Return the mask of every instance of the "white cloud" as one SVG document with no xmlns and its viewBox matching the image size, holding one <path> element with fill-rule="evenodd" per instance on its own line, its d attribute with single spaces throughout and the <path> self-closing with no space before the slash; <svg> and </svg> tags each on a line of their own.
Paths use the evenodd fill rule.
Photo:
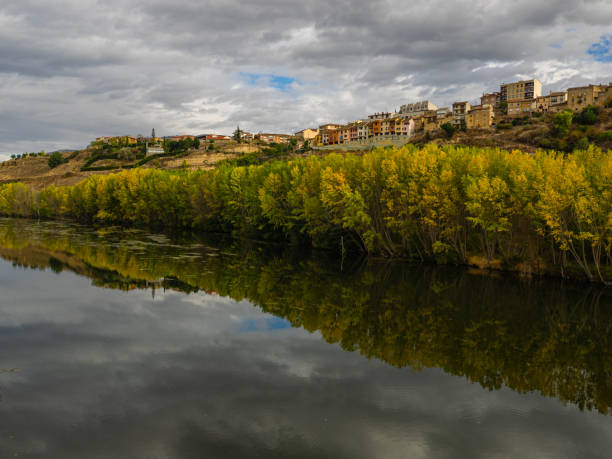
<svg viewBox="0 0 612 459">
<path fill-rule="evenodd" d="M 219 132 L 228 134 L 239 124 L 249 130 L 292 132 L 322 121 L 347 121 L 365 116 L 372 111 L 393 110 L 408 102 L 429 97 L 440 107 L 458 100 L 470 100 L 520 76 L 537 76 L 545 83 L 545 90 L 610 79 L 609 65 L 593 61 L 585 50 L 607 32 L 612 21 L 612 5 L 608 2 L 562 2 L 543 4 L 525 0 L 513 3 L 469 1 L 416 1 L 408 7 L 398 0 L 380 0 L 358 5 L 314 0 L 310 2 L 262 0 L 255 2 L 178 0 L 174 2 L 133 0 L 108 2 L 65 0 L 51 4 L 33 0 L 7 0 L 0 7 L 0 151 L 19 152 L 81 147 L 98 135 L 149 133 L 153 126 L 159 134 Z M 298 80 L 287 92 L 264 84 L 251 86 L 239 81 L 238 74 L 278 75 Z M 562 48 L 550 47 L 555 43 L 564 43 Z"/>
</svg>

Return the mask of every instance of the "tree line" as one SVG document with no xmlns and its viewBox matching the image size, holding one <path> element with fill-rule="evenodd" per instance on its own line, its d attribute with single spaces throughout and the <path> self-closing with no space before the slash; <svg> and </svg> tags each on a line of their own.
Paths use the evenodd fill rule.
<svg viewBox="0 0 612 459">
<path fill-rule="evenodd" d="M 612 154 L 593 147 L 567 156 L 561 153 L 541 152 L 533 156 L 496 149 L 427 145 L 423 147 L 409 145 L 399 149 L 378 149 L 363 155 L 340 155 L 316 156 L 245 166 L 228 163 L 209 171 L 135 169 L 104 176 L 93 176 L 73 186 L 48 188 L 39 191 L 21 184 L 7 184 L 0 187 L 0 214 L 15 216 L 74 219 L 86 223 L 132 225 L 158 228 L 221 231 L 252 237 L 281 240 L 346 251 L 359 251 L 379 256 L 411 258 L 446 263 L 469 264 L 535 273 L 550 273 L 608 283 L 612 281 Z"/>
</svg>

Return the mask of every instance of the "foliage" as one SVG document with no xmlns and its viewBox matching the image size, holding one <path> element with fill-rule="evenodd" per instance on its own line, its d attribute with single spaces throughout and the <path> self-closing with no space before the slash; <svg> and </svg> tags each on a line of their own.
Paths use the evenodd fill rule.
<svg viewBox="0 0 612 459">
<path fill-rule="evenodd" d="M 573 117 L 573 113 L 569 110 L 565 110 L 561 112 L 554 115 L 553 120 L 553 129 L 555 133 L 559 136 L 563 136 L 567 135 L 572 124 Z"/>
<path fill-rule="evenodd" d="M 600 112 L 600 107 L 594 106 L 589 106 L 584 109 L 576 116 L 575 121 L 582 125 L 594 125 L 598 121 L 598 117 Z"/>
<path fill-rule="evenodd" d="M 18 265 L 37 269 L 74 270 L 81 276 L 88 276 L 96 286 L 126 290 L 156 286 L 190 293 L 200 290 L 241 301 L 245 299 L 265 312 L 285 319 L 294 326 L 313 332 L 317 330 L 325 340 L 400 368 L 408 366 L 417 369 L 436 367 L 491 389 L 505 386 L 522 393 L 534 391 L 586 409 L 612 414 L 612 308 L 612 290 L 546 279 L 525 283 L 511 277 L 475 275 L 463 270 L 372 260 L 353 263 L 349 257 L 340 271 L 340 263 L 320 253 L 313 258 L 291 246 L 281 250 L 270 244 L 263 246 L 244 240 L 221 244 L 197 239 L 200 250 L 194 257 L 193 240 L 154 244 L 146 235 L 131 231 L 128 244 L 121 229 L 88 230 L 82 226 L 58 224 L 51 227 L 21 220 L 0 221 L 0 241 L 2 257 Z M 268 184 L 270 193 L 280 192 L 276 182 Z"/>
<path fill-rule="evenodd" d="M 238 125 L 236 129 L 233 133 L 233 137 L 232 135 L 233 140 L 237 142 L 237 143 L 241 143 L 242 141 L 242 136 L 243 132 Z"/>
<path fill-rule="evenodd" d="M 444 131 L 445 132 L 447 137 L 450 138 L 452 138 L 456 131 L 456 127 L 451 123 L 447 123 L 449 122 L 442 124 L 441 127 Z"/>
<path fill-rule="evenodd" d="M 511 124 L 513 123 L 503 123 L 501 122 L 496 124 L 496 128 L 499 130 L 502 130 L 511 129 L 513 125 Z"/>
<path fill-rule="evenodd" d="M 38 192 L 21 184 L 0 185 L 0 214 L 54 218 L 69 218 L 88 223 L 135 225 L 174 229 L 191 228 L 237 233 L 258 238 L 306 241 L 315 246 L 338 248 L 341 240 L 348 249 L 386 256 L 503 267 L 531 272 L 551 273 L 603 282 L 612 282 L 612 156 L 591 146 L 566 157 L 553 151 L 532 156 L 521 153 L 471 147 L 407 146 L 400 149 L 377 149 L 364 155 L 336 154 L 270 161 L 260 154 L 222 163 L 214 171 L 190 170 L 166 171 L 137 168 L 106 176 L 92 176 L 71 187 L 51 187 Z M 266 154 L 286 153 L 286 146 L 271 146 Z"/>
<path fill-rule="evenodd" d="M 62 154 L 58 152 L 55 152 L 50 155 L 48 160 L 48 164 L 50 168 L 54 168 L 60 165 L 64 162 Z"/>
</svg>

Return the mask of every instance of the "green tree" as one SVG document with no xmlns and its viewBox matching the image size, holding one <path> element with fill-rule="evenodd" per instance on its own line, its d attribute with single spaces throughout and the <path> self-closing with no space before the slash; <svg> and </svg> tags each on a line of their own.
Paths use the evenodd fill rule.
<svg viewBox="0 0 612 459">
<path fill-rule="evenodd" d="M 564 111 L 556 114 L 553 119 L 553 128 L 555 133 L 559 136 L 566 136 L 569 132 L 569 130 L 572 124 L 573 117 L 573 113 L 569 110 Z"/>
<path fill-rule="evenodd" d="M 48 160 L 48 164 L 50 168 L 54 168 L 58 166 L 63 163 L 63 158 L 60 152 L 55 152 L 50 155 Z"/>
<path fill-rule="evenodd" d="M 600 111 L 600 107 L 591 106 L 587 106 L 582 112 L 576 116 L 576 120 L 579 124 L 584 125 L 593 125 L 597 122 Z"/>
<path fill-rule="evenodd" d="M 242 136 L 243 132 L 238 125 L 236 130 L 234 131 L 233 136 L 233 141 L 234 139 L 237 143 L 241 143 L 242 139 Z"/>
<path fill-rule="evenodd" d="M 447 123 L 442 124 L 441 127 L 444 130 L 446 134 L 449 139 L 452 138 L 456 131 L 456 127 L 452 124 L 447 122 Z"/>
</svg>

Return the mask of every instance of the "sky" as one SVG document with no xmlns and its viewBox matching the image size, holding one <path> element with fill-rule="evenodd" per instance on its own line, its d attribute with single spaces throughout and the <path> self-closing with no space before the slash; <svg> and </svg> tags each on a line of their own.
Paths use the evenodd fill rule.
<svg viewBox="0 0 612 459">
<path fill-rule="evenodd" d="M 542 81 L 545 92 L 579 85 L 612 81 L 612 4 L 609 0 L 509 1 L 372 0 L 360 2 L 343 0 L 258 0 L 247 2 L 228 0 L 3 0 L 0 4 L 0 154 L 82 147 L 99 135 L 150 134 L 153 127 L 158 135 L 218 133 L 229 134 L 239 125 L 244 131 L 289 133 L 328 122 L 348 122 L 378 111 L 393 111 L 403 104 L 428 99 L 441 107 L 458 100 L 477 101 L 482 92 L 498 90 L 500 83 L 535 77 Z"/>
</svg>

